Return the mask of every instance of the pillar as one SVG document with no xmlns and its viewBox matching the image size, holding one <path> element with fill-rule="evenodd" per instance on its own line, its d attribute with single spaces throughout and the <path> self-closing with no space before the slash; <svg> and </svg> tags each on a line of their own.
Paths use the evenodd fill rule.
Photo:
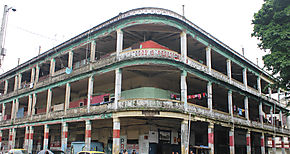
<svg viewBox="0 0 290 154">
<path fill-rule="evenodd" d="M 70 50 L 68 53 L 68 68 L 72 69 L 73 65 L 73 51 Z"/>
<path fill-rule="evenodd" d="M 6 113 L 5 114 L 6 107 L 6 103 L 2 103 L 2 120 L 4 120 L 4 117 Z"/>
<path fill-rule="evenodd" d="M 285 141 L 283 136 L 281 136 L 281 146 L 282 154 L 285 154 L 285 147 L 284 143 Z"/>
<path fill-rule="evenodd" d="M 209 123 L 208 128 L 208 147 L 211 149 L 209 154 L 214 154 L 214 124 L 213 123 Z"/>
<path fill-rule="evenodd" d="M 119 29 L 115 32 L 117 32 L 117 41 L 116 50 L 116 54 L 117 60 L 118 60 L 120 52 L 121 53 L 123 49 L 123 31 L 120 29 Z"/>
<path fill-rule="evenodd" d="M 35 74 L 35 78 L 34 82 L 37 83 L 39 78 L 40 67 L 37 65 L 36 64 Z"/>
<path fill-rule="evenodd" d="M 14 90 L 15 92 L 18 88 L 18 77 L 19 76 L 15 75 L 14 86 Z"/>
<path fill-rule="evenodd" d="M 29 143 L 29 126 L 26 126 L 25 128 L 25 132 L 24 143 L 23 147 L 24 149 L 28 149 Z"/>
<path fill-rule="evenodd" d="M 94 39 L 91 43 L 91 47 L 90 58 L 90 62 L 94 62 L 96 58 L 95 56 L 96 46 L 96 42 Z"/>
<path fill-rule="evenodd" d="M 260 94 L 262 93 L 261 86 L 261 77 L 259 75 L 257 78 L 257 89 Z"/>
<path fill-rule="evenodd" d="M 272 139 L 272 150 L 274 154 L 276 154 L 276 143 L 275 136 L 273 136 Z"/>
<path fill-rule="evenodd" d="M 0 132 L 0 152 L 2 148 L 2 138 L 3 134 L 1 133 L 3 133 L 1 129 Z"/>
<path fill-rule="evenodd" d="M 247 88 L 247 68 L 244 68 L 243 71 L 243 82 L 245 87 Z"/>
<path fill-rule="evenodd" d="M 50 62 L 50 75 L 53 76 L 55 71 L 55 60 L 53 57 Z"/>
<path fill-rule="evenodd" d="M 206 49 L 206 63 L 209 70 L 209 74 L 211 74 L 212 67 L 211 64 L 211 49 L 212 48 L 208 47 Z"/>
<path fill-rule="evenodd" d="M 119 154 L 120 150 L 120 119 L 118 117 L 114 117 L 113 120 L 113 145 L 112 154 Z"/>
<path fill-rule="evenodd" d="M 65 115 L 67 113 L 67 109 L 69 109 L 70 98 L 71 88 L 70 83 L 66 83 L 66 87 L 65 100 L 65 107 L 64 105 Z"/>
<path fill-rule="evenodd" d="M 14 101 L 13 99 L 12 103 L 11 107 L 12 105 L 11 114 L 11 120 L 12 122 L 14 118 L 15 106 L 15 99 Z"/>
<path fill-rule="evenodd" d="M 234 139 L 234 127 L 231 127 L 229 133 L 229 142 L 230 150 L 230 154 L 235 154 L 235 151 L 234 142 L 235 144 Z"/>
<path fill-rule="evenodd" d="M 182 71 L 181 74 L 181 100 L 184 104 L 184 109 L 187 110 L 187 83 L 186 81 L 187 73 L 186 71 Z"/>
<path fill-rule="evenodd" d="M 118 68 L 115 70 L 115 102 L 114 100 L 115 105 L 114 106 L 116 110 L 118 107 L 118 102 L 121 96 L 121 92 L 122 80 L 122 69 Z"/>
<path fill-rule="evenodd" d="M 17 115 L 19 107 L 19 100 L 18 97 L 15 101 L 15 107 L 13 120 L 15 120 L 17 117 Z"/>
<path fill-rule="evenodd" d="M 281 109 L 279 112 L 279 119 L 281 123 L 280 123 L 282 130 L 284 125 L 283 122 L 283 117 Z"/>
<path fill-rule="evenodd" d="M 269 96 L 271 99 L 272 96 L 272 90 L 269 86 L 268 89 Z"/>
<path fill-rule="evenodd" d="M 263 124 L 263 114 L 264 116 L 263 109 L 263 104 L 264 103 L 260 102 L 259 107 L 259 118 L 261 123 Z"/>
<path fill-rule="evenodd" d="M 263 131 L 261 134 L 261 154 L 265 154 L 265 137 Z"/>
<path fill-rule="evenodd" d="M 33 93 L 32 105 L 31 114 L 31 118 L 35 113 L 36 115 L 35 111 L 35 109 L 37 98 L 37 94 L 35 93 Z"/>
<path fill-rule="evenodd" d="M 248 101 L 248 97 L 246 95 L 244 98 L 245 114 L 245 119 L 246 117 L 247 121 L 251 120 L 249 118 L 249 107 L 248 103 L 249 105 Z"/>
<path fill-rule="evenodd" d="M 46 115 L 47 117 L 50 111 L 51 111 L 51 107 L 52 95 L 52 89 L 48 89 L 47 96 L 47 102 L 46 111 Z"/>
<path fill-rule="evenodd" d="M 251 137 L 249 129 L 246 134 L 246 138 L 247 150 L 247 154 L 251 154 Z"/>
<path fill-rule="evenodd" d="M 209 81 L 207 84 L 207 99 L 208 107 L 210 110 L 211 112 L 212 110 L 212 82 Z"/>
<path fill-rule="evenodd" d="M 185 31 L 182 31 L 180 35 L 180 41 L 181 45 L 180 43 L 181 47 L 181 60 L 185 63 L 186 63 L 187 57 L 187 36 L 185 35 L 187 35 Z"/>
<path fill-rule="evenodd" d="M 8 90 L 8 80 L 5 80 L 4 90 L 4 94 L 7 94 Z"/>
<path fill-rule="evenodd" d="M 28 105 L 27 116 L 30 116 L 32 111 L 32 105 L 33 99 L 31 98 L 33 98 L 31 94 L 28 96 Z"/>
<path fill-rule="evenodd" d="M 270 109 L 271 119 L 271 123 L 274 127 L 275 122 L 274 124 L 273 110 L 273 108 L 272 105 Z"/>
<path fill-rule="evenodd" d="M 19 74 L 18 77 L 18 89 L 21 89 L 21 84 L 22 78 L 22 74 Z"/>
<path fill-rule="evenodd" d="M 28 153 L 31 154 L 32 152 L 33 146 L 33 142 L 34 130 L 33 126 L 29 126 L 29 136 L 28 149 Z"/>
<path fill-rule="evenodd" d="M 290 129 L 290 115 L 287 115 L 286 120 L 287 124 L 287 128 Z M 290 142 L 290 141 L 289 140 L 289 142 Z M 290 147 L 289 148 L 290 150 Z"/>
<path fill-rule="evenodd" d="M 88 80 L 88 88 L 87 103 L 87 112 L 90 112 L 90 106 L 93 94 L 93 88 L 94 80 L 94 76 L 90 76 Z"/>
<path fill-rule="evenodd" d="M 65 122 L 63 122 L 62 125 L 62 133 L 61 140 L 61 144 L 62 152 L 63 150 L 66 154 L 67 148 L 68 134 L 68 124 Z"/>
<path fill-rule="evenodd" d="M 15 128 L 10 128 L 9 131 L 9 136 L 8 149 L 14 149 L 15 141 Z"/>
<path fill-rule="evenodd" d="M 91 137 L 91 121 L 90 120 L 86 120 L 85 123 L 86 127 L 85 134 L 85 149 L 88 151 L 90 151 Z"/>
<path fill-rule="evenodd" d="M 31 76 L 30 83 L 34 83 L 35 77 L 35 69 L 34 66 L 31 70 Z"/>
<path fill-rule="evenodd" d="M 229 113 L 232 117 L 233 115 L 233 110 L 232 97 L 232 92 L 230 89 L 228 92 L 228 107 Z"/>
<path fill-rule="evenodd" d="M 181 123 L 181 154 L 188 154 L 189 150 L 188 147 L 189 149 L 188 131 L 189 131 L 188 128 L 188 120 L 183 120 Z"/>
<path fill-rule="evenodd" d="M 45 124 L 44 127 L 44 135 L 43 146 L 43 150 L 44 150 L 48 149 L 49 137 L 49 128 L 48 124 Z"/>
<path fill-rule="evenodd" d="M 227 66 L 227 75 L 231 81 L 232 76 L 231 69 L 231 60 L 229 59 L 226 60 Z"/>
</svg>

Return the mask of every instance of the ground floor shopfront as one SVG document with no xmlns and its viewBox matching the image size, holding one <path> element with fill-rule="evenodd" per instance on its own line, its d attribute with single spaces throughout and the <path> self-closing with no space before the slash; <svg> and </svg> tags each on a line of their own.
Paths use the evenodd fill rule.
<svg viewBox="0 0 290 154">
<path fill-rule="evenodd" d="M 228 125 L 211 121 L 202 120 L 185 114 L 166 112 L 143 112 L 141 117 L 141 112 L 129 111 L 112 114 L 66 119 L 51 121 L 46 121 L 9 128 L 2 128 L 1 133 L 1 147 L 2 151 L 14 148 L 23 148 L 28 149 L 30 153 L 35 153 L 43 149 L 60 149 L 69 153 L 77 151 L 73 147 L 76 142 L 83 142 L 82 150 L 86 150 L 90 149 L 97 150 L 102 150 L 109 154 L 122 152 L 125 148 L 131 153 L 134 149 L 137 153 L 144 154 L 171 154 L 172 152 L 185 154 L 189 151 L 206 151 L 213 153 L 223 154 L 228 153 L 246 154 L 253 153 L 267 153 L 271 151 L 288 151 L 289 147 L 288 136 L 281 136 L 282 143 L 283 147 L 277 148 L 274 140 L 271 148 L 267 142 L 269 138 L 278 137 L 273 134 L 265 133 L 262 131 L 257 131 L 232 125 Z"/>
</svg>

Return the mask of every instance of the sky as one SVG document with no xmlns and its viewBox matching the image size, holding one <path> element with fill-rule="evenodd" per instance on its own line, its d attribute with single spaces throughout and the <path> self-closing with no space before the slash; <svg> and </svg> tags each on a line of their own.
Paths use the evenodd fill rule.
<svg viewBox="0 0 290 154">
<path fill-rule="evenodd" d="M 2 20 L 4 5 L 15 8 L 17 12 L 9 11 L 9 17 L 7 27 L 5 48 L 7 49 L 7 54 L 4 59 L 3 65 L 0 69 L 0 74 L 18 66 L 18 58 L 20 58 L 20 64 L 38 55 L 39 51 L 42 53 L 75 36 L 123 12 L 136 8 L 147 7 L 155 7 L 168 9 L 180 14 L 182 14 L 182 5 L 185 5 L 185 17 L 189 20 L 221 41 L 236 51 L 241 53 L 243 47 L 245 50 L 245 57 L 256 64 L 258 59 L 258 65 L 263 68 L 262 56 L 266 53 L 257 47 L 258 39 L 250 37 L 253 30 L 252 20 L 254 13 L 258 11 L 262 6 L 263 0 L 171 0 L 114 0 L 52 0 L 0 0 L 0 16 Z"/>
</svg>

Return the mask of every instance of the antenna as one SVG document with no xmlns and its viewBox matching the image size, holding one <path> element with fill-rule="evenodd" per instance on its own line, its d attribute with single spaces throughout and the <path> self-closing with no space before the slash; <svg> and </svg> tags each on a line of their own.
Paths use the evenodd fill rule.
<svg viewBox="0 0 290 154">
<path fill-rule="evenodd" d="M 39 46 L 38 56 L 39 54 L 40 56 L 41 50 L 41 46 Z"/>
<path fill-rule="evenodd" d="M 20 62 L 20 58 L 18 58 L 18 65 L 16 66 L 19 66 Z"/>
</svg>

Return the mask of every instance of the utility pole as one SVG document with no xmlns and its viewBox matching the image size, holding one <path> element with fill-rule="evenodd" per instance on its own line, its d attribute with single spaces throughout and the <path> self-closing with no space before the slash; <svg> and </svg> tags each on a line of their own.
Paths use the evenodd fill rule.
<svg viewBox="0 0 290 154">
<path fill-rule="evenodd" d="M 6 49 L 4 48 L 5 42 L 6 32 L 8 17 L 9 10 L 11 10 L 15 12 L 17 10 L 11 7 L 7 8 L 9 7 L 6 5 L 4 6 L 4 10 L 3 14 L 1 27 L 0 34 L 0 46 L 1 44 L 0 49 L 0 69 L 2 65 L 2 61 L 4 60 L 4 56 L 6 55 Z"/>
</svg>

